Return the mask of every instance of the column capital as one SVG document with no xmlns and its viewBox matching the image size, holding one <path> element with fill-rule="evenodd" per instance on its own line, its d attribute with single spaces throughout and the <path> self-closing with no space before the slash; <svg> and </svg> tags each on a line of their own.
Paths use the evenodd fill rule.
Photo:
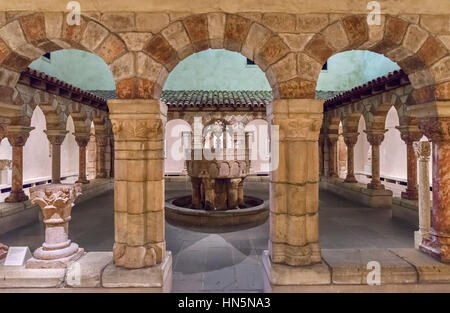
<svg viewBox="0 0 450 313">
<path fill-rule="evenodd" d="M 355 145 L 357 142 L 359 133 L 357 132 L 355 133 L 344 133 L 342 134 L 344 139 L 344 141 L 347 146 L 351 145 Z"/>
<path fill-rule="evenodd" d="M 44 132 L 47 136 L 48 139 L 52 145 L 61 145 L 64 140 L 66 136 L 66 134 L 70 131 L 64 130 L 44 130 Z"/>
<path fill-rule="evenodd" d="M 381 144 L 384 139 L 384 134 L 388 131 L 385 129 L 381 129 L 383 130 L 364 130 L 364 131 L 367 135 L 367 139 L 371 146 L 372 145 L 381 145 Z"/>
<path fill-rule="evenodd" d="M 419 127 L 409 126 L 397 126 L 396 129 L 400 130 L 401 139 L 408 145 L 412 144 L 412 143 L 420 140 L 422 136 L 422 134 L 418 128 Z"/>
<path fill-rule="evenodd" d="M 450 141 L 450 117 L 428 117 L 426 118 L 419 118 L 419 128 L 431 142 L 435 142 Z"/>
<path fill-rule="evenodd" d="M 31 127 L 16 125 L 11 125 L 7 127 L 7 133 L 6 138 L 7 136 L 8 140 L 12 146 L 24 146 L 28 138 L 30 133 L 34 128 L 35 127 Z"/>
<path fill-rule="evenodd" d="M 86 147 L 90 139 L 90 133 L 85 132 L 87 133 L 74 132 L 73 134 L 75 137 L 75 139 L 79 147 Z"/>
<path fill-rule="evenodd" d="M 109 143 L 109 136 L 105 134 L 97 134 L 95 135 L 96 143 L 99 146 L 107 146 Z"/>
<path fill-rule="evenodd" d="M 421 141 L 417 142 L 414 142 L 413 144 L 414 150 L 420 162 L 421 161 L 429 161 L 429 160 L 431 153 L 431 147 L 430 142 L 426 141 Z"/>
<path fill-rule="evenodd" d="M 336 143 L 339 137 L 339 135 L 337 134 L 327 134 L 327 138 L 329 142 L 334 143 Z"/>
</svg>

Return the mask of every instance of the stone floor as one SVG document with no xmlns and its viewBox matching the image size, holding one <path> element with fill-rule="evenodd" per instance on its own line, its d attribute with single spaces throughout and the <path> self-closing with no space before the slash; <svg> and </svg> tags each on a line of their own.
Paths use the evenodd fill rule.
<svg viewBox="0 0 450 313">
<path fill-rule="evenodd" d="M 211 292 L 224 291 L 261 292 L 263 287 L 260 257 L 267 245 L 269 233 L 269 225 L 267 221 L 265 224 L 249 229 L 234 231 L 219 229 L 214 233 L 207 233 L 166 225 L 167 249 L 173 252 L 173 292 L 196 291 Z M 369 208 L 358 205 L 327 192 L 320 192 L 320 238 L 322 247 L 327 249 L 346 248 L 394 248 L 413 247 L 413 228 L 390 217 L 390 210 Z M 88 251 L 110 251 L 113 244 L 113 192 L 109 192 L 74 207 L 70 227 L 70 238 Z M 43 225 L 36 223 L 5 234 L 0 236 L 0 241 L 8 245 L 27 245 L 32 249 L 39 247 L 43 241 L 44 233 Z M 255 183 L 246 185 L 246 193 L 266 199 L 269 195 L 267 183 Z M 166 185 L 166 197 L 188 194 L 188 184 L 171 182 Z"/>
</svg>

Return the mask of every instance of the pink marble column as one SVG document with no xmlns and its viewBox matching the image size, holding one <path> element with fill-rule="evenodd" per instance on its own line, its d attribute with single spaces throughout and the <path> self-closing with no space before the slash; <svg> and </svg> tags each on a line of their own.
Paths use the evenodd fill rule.
<svg viewBox="0 0 450 313">
<path fill-rule="evenodd" d="M 109 138 L 105 135 L 97 135 L 95 136 L 96 140 L 97 153 L 96 168 L 96 178 L 106 178 L 107 176 L 105 162 L 106 147 L 107 147 Z"/>
<path fill-rule="evenodd" d="M 5 199 L 5 202 L 10 203 L 20 202 L 28 200 L 28 196 L 24 194 L 23 187 L 23 148 L 29 136 L 30 131 L 34 129 L 34 127 L 16 126 L 8 126 L 7 135 L 8 140 L 12 147 L 12 184 L 10 196 Z"/>
<path fill-rule="evenodd" d="M 349 183 L 356 183 L 357 181 L 354 174 L 354 147 L 357 142 L 358 136 L 359 133 L 345 133 L 343 134 L 345 145 L 346 143 L 347 149 L 347 174 L 345 179 L 344 182 Z"/>
<path fill-rule="evenodd" d="M 64 140 L 66 135 L 69 132 L 65 130 L 45 130 L 47 137 L 51 144 L 52 150 L 52 183 L 57 184 L 61 182 L 61 145 Z"/>
<path fill-rule="evenodd" d="M 371 130 L 369 131 L 365 131 L 367 134 L 367 139 L 370 144 L 372 148 L 372 177 L 371 182 L 367 185 L 368 189 L 380 190 L 384 189 L 384 185 L 381 184 L 380 175 L 380 146 L 384 138 L 384 133 L 388 130 Z"/>
<path fill-rule="evenodd" d="M 415 151 L 414 152 L 413 142 L 419 141 L 422 136 L 420 132 L 416 131 L 416 132 L 408 130 L 407 128 L 397 127 L 401 133 L 401 139 L 405 142 L 407 150 L 407 186 L 406 191 L 401 193 L 401 197 L 405 199 L 412 200 L 418 200 L 417 175 L 417 159 Z"/>
<path fill-rule="evenodd" d="M 432 143 L 432 192 L 431 227 L 429 237 L 423 239 L 419 248 L 442 262 L 450 262 L 450 168 L 450 117 L 442 118 L 419 118 L 420 128 Z"/>
<path fill-rule="evenodd" d="M 338 134 L 330 134 L 328 135 L 329 147 L 329 177 L 337 178 L 338 177 L 337 170 L 337 148 Z"/>
<path fill-rule="evenodd" d="M 88 133 L 74 133 L 75 137 L 75 139 L 79 147 L 79 176 L 77 181 L 75 182 L 85 184 L 89 183 L 89 181 L 86 176 L 86 148 L 88 143 L 90 139 L 90 134 Z"/>
<path fill-rule="evenodd" d="M 71 218 L 71 211 L 75 200 L 81 193 L 81 184 L 52 184 L 30 188 L 30 195 L 32 203 L 40 206 L 45 226 L 45 241 L 42 246 L 34 251 L 33 256 L 26 264 L 26 268 L 65 268 L 72 262 L 78 259 L 84 254 L 84 250 L 70 240 L 68 236 L 68 225 Z"/>
</svg>

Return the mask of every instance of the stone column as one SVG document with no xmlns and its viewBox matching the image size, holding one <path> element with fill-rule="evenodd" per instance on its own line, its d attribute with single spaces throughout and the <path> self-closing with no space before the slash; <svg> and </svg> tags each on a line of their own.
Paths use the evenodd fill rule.
<svg viewBox="0 0 450 313">
<path fill-rule="evenodd" d="M 115 164 L 114 159 L 115 159 L 114 156 L 115 152 L 114 145 L 114 138 L 115 137 L 111 136 L 109 142 L 110 140 L 110 173 L 109 177 L 112 178 L 114 178 L 114 173 L 115 169 L 114 162 Z"/>
<path fill-rule="evenodd" d="M 271 143 L 270 201 L 270 228 L 269 253 L 271 262 L 297 266 L 308 265 L 321 262 L 321 255 L 319 241 L 318 208 L 319 177 L 318 162 L 318 140 L 320 129 L 322 124 L 323 100 L 307 99 L 275 99 L 267 108 L 267 115 L 270 129 Z"/>
<path fill-rule="evenodd" d="M 187 158 L 188 154 L 190 157 L 191 153 L 191 132 L 189 131 L 183 131 L 182 134 L 182 140 L 181 145 L 182 143 L 183 154 L 185 157 L 182 173 L 184 175 L 186 175 L 188 171 L 187 170 Z M 189 150 L 188 152 L 186 151 Z"/>
<path fill-rule="evenodd" d="M 368 131 L 365 131 L 367 135 L 367 139 L 371 146 L 372 150 L 372 159 L 371 157 L 372 164 L 371 168 L 372 172 L 372 177 L 371 182 L 367 185 L 368 189 L 380 190 L 384 189 L 384 185 L 381 184 L 380 175 L 380 146 L 384 138 L 384 133 L 388 130 L 372 130 Z"/>
<path fill-rule="evenodd" d="M 84 249 L 79 248 L 78 244 L 71 242 L 68 237 L 68 225 L 71 218 L 71 211 L 75 200 L 81 193 L 81 184 L 51 184 L 42 186 L 30 188 L 30 192 L 31 202 L 40 206 L 45 226 L 45 241 L 42 246 L 34 251 L 33 256 L 26 264 L 26 268 L 64 268 L 72 262 L 80 258 L 84 253 Z"/>
<path fill-rule="evenodd" d="M 238 188 L 238 203 L 239 207 L 245 207 L 244 194 L 244 178 L 242 178 L 239 183 Z"/>
<path fill-rule="evenodd" d="M 203 178 L 202 181 L 204 187 L 205 193 L 205 204 L 204 206 L 205 210 L 214 210 L 215 208 L 215 180 L 213 179 L 207 178 Z"/>
<path fill-rule="evenodd" d="M 85 184 L 89 183 L 89 180 L 87 180 L 86 173 L 86 148 L 88 143 L 90 139 L 90 134 L 88 133 L 73 133 L 74 136 L 77 143 L 79 147 L 79 176 L 77 181 L 75 182 L 78 183 Z"/>
<path fill-rule="evenodd" d="M 107 178 L 106 163 L 106 148 L 108 145 L 109 137 L 103 134 L 97 134 L 95 135 L 97 152 L 96 157 L 96 178 Z"/>
<path fill-rule="evenodd" d="M 343 133 L 344 141 L 347 147 L 347 175 L 344 181 L 344 182 L 349 183 L 356 183 L 357 181 L 354 174 L 354 147 L 357 142 L 359 133 Z"/>
<path fill-rule="evenodd" d="M 192 204 L 193 208 L 198 209 L 202 209 L 202 205 L 201 200 L 202 202 L 201 195 L 201 185 L 202 181 L 201 178 L 193 177 L 191 177 L 192 191 Z"/>
<path fill-rule="evenodd" d="M 115 202 L 114 206 L 115 214 L 115 241 L 113 249 L 113 259 L 116 266 L 131 268 L 141 268 L 159 264 L 165 259 L 164 198 L 164 126 L 166 121 L 167 107 L 157 100 L 131 99 L 133 100 L 115 99 L 108 102 L 115 140 Z"/>
<path fill-rule="evenodd" d="M 322 176 L 324 175 L 324 145 L 325 139 L 323 134 L 322 133 L 319 137 L 318 146 L 319 144 L 319 175 Z"/>
<path fill-rule="evenodd" d="M 12 147 L 12 183 L 11 192 L 9 196 L 5 199 L 5 202 L 10 203 L 20 202 L 28 200 L 28 196 L 24 194 L 23 187 L 23 148 L 29 136 L 30 131 L 32 131 L 35 127 L 15 126 L 8 126 L 7 135 L 8 140 Z"/>
<path fill-rule="evenodd" d="M 239 183 L 243 180 L 240 178 L 233 178 L 229 180 L 227 188 L 227 207 L 229 210 L 234 209 L 238 209 L 239 207 Z"/>
<path fill-rule="evenodd" d="M 329 150 L 329 177 L 333 177 L 334 178 L 338 177 L 337 170 L 337 148 L 338 134 L 328 134 Z"/>
<path fill-rule="evenodd" d="M 414 233 L 415 243 L 416 250 L 417 248 L 418 250 L 423 238 L 427 238 L 430 231 L 430 205 L 431 207 L 430 199 L 429 176 L 429 162 L 431 150 L 429 142 L 415 142 L 413 147 L 419 159 L 419 198 L 418 196 L 419 204 L 419 230 Z"/>
<path fill-rule="evenodd" d="M 66 130 L 45 130 L 47 137 L 51 144 L 52 154 L 52 184 L 59 184 L 61 181 L 61 145 L 64 140 L 66 135 L 69 132 Z"/>
<path fill-rule="evenodd" d="M 401 133 L 401 139 L 405 142 L 407 150 L 407 186 L 406 191 L 401 193 L 401 197 L 405 199 L 412 200 L 418 200 L 417 177 L 417 159 L 416 154 L 413 147 L 413 142 L 419 141 L 422 135 L 418 130 L 416 131 L 411 130 L 407 127 L 397 127 Z"/>
</svg>

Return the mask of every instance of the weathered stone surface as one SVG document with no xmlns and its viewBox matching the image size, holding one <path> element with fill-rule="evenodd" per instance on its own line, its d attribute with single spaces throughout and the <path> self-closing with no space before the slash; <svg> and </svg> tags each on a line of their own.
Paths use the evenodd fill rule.
<svg viewBox="0 0 450 313">
<path fill-rule="evenodd" d="M 401 44 L 407 29 L 409 25 L 405 20 L 399 18 L 393 17 L 387 17 L 386 20 L 385 32 L 384 35 L 383 40 L 374 47 L 374 51 L 381 54 L 384 54 Z"/>
<path fill-rule="evenodd" d="M 98 47 L 104 39 L 108 36 L 109 32 L 109 31 L 102 26 L 95 22 L 91 21 L 86 26 L 85 34 L 80 42 L 80 44 L 84 46 L 88 49 L 92 51 L 98 48 Z"/>
<path fill-rule="evenodd" d="M 368 38 L 368 29 L 366 20 L 366 16 L 350 16 L 343 19 L 342 22 L 347 34 L 348 39 L 350 42 L 351 47 L 357 47 L 364 43 Z"/>
<path fill-rule="evenodd" d="M 296 18 L 293 14 L 277 13 L 267 13 L 262 16 L 261 23 L 266 26 L 270 29 L 275 32 L 280 32 L 291 33 L 295 31 L 296 23 Z"/>
<path fill-rule="evenodd" d="M 144 52 L 147 52 L 151 56 L 158 62 L 164 65 L 169 72 L 175 67 L 178 62 L 177 53 L 168 42 L 167 40 L 160 35 L 156 35 L 150 40 L 144 48 Z"/>
<path fill-rule="evenodd" d="M 69 24 L 65 22 L 66 16 L 65 14 L 63 21 L 63 39 L 69 42 L 72 46 L 77 47 L 78 47 L 77 43 L 78 44 L 82 38 L 83 33 L 86 26 L 86 22 L 82 17 L 81 20 L 80 25 L 69 25 Z"/>
<path fill-rule="evenodd" d="M 45 13 L 45 23 L 46 37 L 49 39 L 61 38 L 62 34 L 63 17 L 63 13 L 52 13 L 48 12 L 50 13 Z"/>
<path fill-rule="evenodd" d="M 268 251 L 266 249 L 263 253 L 262 260 L 265 274 L 272 285 L 323 285 L 331 283 L 331 275 L 328 266 L 323 263 L 320 263 L 308 266 L 291 266 L 273 263 L 271 262 Z"/>
<path fill-rule="evenodd" d="M 129 51 L 141 51 L 152 36 L 152 33 L 129 32 L 127 33 L 121 33 L 119 34 L 125 43 Z"/>
<path fill-rule="evenodd" d="M 297 74 L 296 59 L 296 57 L 295 53 L 291 53 L 276 63 L 271 66 L 271 69 L 276 77 L 278 82 L 281 82 L 289 80 L 295 78 Z"/>
<path fill-rule="evenodd" d="M 261 68 L 264 71 L 272 64 L 279 60 L 283 57 L 289 53 L 289 49 L 280 37 L 274 36 L 267 40 L 267 41 L 263 47 L 257 51 L 255 51 L 255 56 L 254 60 Z"/>
<path fill-rule="evenodd" d="M 3 266 L 3 260 L 0 264 L 0 288 L 18 288 L 55 287 L 59 287 L 63 284 L 66 270 L 64 269 L 27 269 L 23 266 L 19 267 L 9 267 Z"/>
<path fill-rule="evenodd" d="M 236 51 L 240 52 L 243 44 L 246 38 L 250 28 L 251 21 L 245 18 L 239 16 L 233 15 L 227 15 L 226 20 L 224 38 L 224 48 L 232 51 Z"/>
<path fill-rule="evenodd" d="M 402 44 L 402 46 L 414 53 L 417 52 L 424 43 L 428 36 L 428 33 L 418 26 L 416 25 L 411 25 L 409 26 Z"/>
<path fill-rule="evenodd" d="M 5 244 L 0 243 L 0 260 L 4 259 L 7 255 L 8 251 L 8 246 L 4 245 Z"/>
<path fill-rule="evenodd" d="M 100 56 L 105 62 L 105 63 L 109 64 L 121 55 L 126 51 L 125 45 L 123 43 L 118 37 L 112 34 L 111 33 L 104 41 L 96 51 L 98 56 Z"/>
<path fill-rule="evenodd" d="M 169 16 L 164 13 L 136 13 L 136 29 L 139 31 L 157 33 L 161 31 L 165 27 L 169 24 Z"/>
<path fill-rule="evenodd" d="M 438 16 L 434 15 L 422 15 L 420 20 L 420 24 L 423 28 L 432 33 L 437 34 L 449 34 L 450 31 L 449 22 L 448 16 L 442 15 Z"/>
<path fill-rule="evenodd" d="M 297 58 L 297 68 L 298 76 L 307 80 L 311 81 L 315 81 L 318 79 L 318 75 L 319 75 L 322 68 L 322 64 L 321 64 L 314 59 L 309 56 L 309 55 L 302 53 L 298 53 Z"/>
<path fill-rule="evenodd" d="M 205 50 L 209 48 L 209 41 L 208 22 L 207 15 L 203 14 L 196 15 L 190 16 L 184 19 L 184 24 L 190 38 L 193 44 L 195 51 L 201 51 Z"/>
<path fill-rule="evenodd" d="M 285 33 L 287 34 L 280 34 L 280 36 L 290 49 L 290 50 L 295 51 L 301 51 L 311 39 L 314 35 L 312 34 L 291 34 Z"/>
<path fill-rule="evenodd" d="M 332 275 L 331 279 L 333 284 L 363 284 L 363 268 L 361 260 L 361 256 L 358 249 L 322 249 L 322 257 L 325 263 L 330 266 Z"/>
<path fill-rule="evenodd" d="M 324 14 L 303 14 L 297 16 L 297 21 L 296 30 L 297 32 L 306 33 L 314 33 L 318 32 L 327 26 L 329 22 L 328 17 L 328 15 Z"/>
<path fill-rule="evenodd" d="M 439 83 L 444 82 L 450 80 L 450 57 L 445 57 L 432 66 L 430 70 L 434 78 L 436 83 Z"/>
<path fill-rule="evenodd" d="M 435 91 L 436 97 L 438 100 L 450 100 L 450 82 L 447 82 L 440 84 L 435 87 Z"/>
<path fill-rule="evenodd" d="M 446 55 L 448 51 L 443 47 L 441 43 L 431 36 L 430 35 L 417 53 L 418 57 L 419 57 L 423 60 L 425 64 L 429 66 L 431 65 Z"/>
<path fill-rule="evenodd" d="M 18 21 L 16 20 L 8 24 L 0 29 L 0 37 L 4 40 L 2 41 L 6 42 L 9 47 L 13 49 L 16 49 L 27 43 L 25 37 Z"/>
<path fill-rule="evenodd" d="M 324 64 L 328 59 L 330 57 L 334 54 L 334 49 L 329 46 L 323 35 L 318 34 L 313 37 L 309 42 L 305 48 L 305 52 L 310 56 L 317 60 L 319 63 Z"/>
<path fill-rule="evenodd" d="M 349 41 L 347 37 L 347 35 L 342 23 L 341 22 L 337 22 L 327 27 L 322 33 L 324 34 L 325 38 L 335 50 L 340 51 L 342 50 L 349 45 Z"/>
<path fill-rule="evenodd" d="M 208 29 L 211 48 L 216 49 L 223 48 L 224 42 L 224 35 L 225 29 L 226 15 L 222 13 L 207 13 L 208 25 Z"/>
<path fill-rule="evenodd" d="M 101 278 L 103 271 L 108 264 L 112 263 L 112 252 L 89 252 L 77 261 L 73 263 L 68 267 L 66 277 L 66 284 L 71 287 L 85 288 L 96 287 L 101 287 Z"/>
<path fill-rule="evenodd" d="M 110 65 L 110 69 L 113 75 L 113 76 L 116 80 L 120 80 L 126 78 L 134 77 L 135 76 L 135 72 L 134 59 L 135 61 L 134 53 L 130 52 L 122 56 L 117 59 Z"/>
<path fill-rule="evenodd" d="M 101 22 L 109 29 L 114 32 L 127 32 L 135 30 L 135 22 L 133 13 L 104 13 L 101 18 Z"/>
<path fill-rule="evenodd" d="M 155 61 L 147 55 L 143 53 L 139 52 L 138 51 L 136 58 L 137 66 L 137 76 L 143 78 L 147 79 L 151 81 L 157 81 L 161 72 L 163 68 L 163 66 Z"/>
<path fill-rule="evenodd" d="M 45 23 L 44 14 L 35 14 L 31 15 L 25 16 L 20 19 L 23 31 L 27 39 L 30 43 L 37 44 L 41 42 L 46 40 Z"/>
<path fill-rule="evenodd" d="M 429 71 L 427 70 L 423 70 L 421 71 L 417 71 L 413 73 L 408 75 L 409 80 L 410 79 L 412 86 L 416 89 L 417 89 L 428 86 L 434 84 L 434 80 Z"/>
<path fill-rule="evenodd" d="M 299 77 L 294 79 L 293 79 L 279 84 L 279 94 L 280 98 L 303 99 L 313 99 L 315 94 L 315 82 L 305 80 Z"/>
<path fill-rule="evenodd" d="M 253 23 L 250 28 L 249 32 L 244 44 L 243 44 L 241 53 L 249 59 L 254 60 L 255 55 L 255 51 L 258 51 L 267 41 L 271 37 L 272 33 L 266 28 L 257 23 Z"/>
<path fill-rule="evenodd" d="M 112 264 L 108 265 L 104 270 L 102 276 L 102 286 L 111 288 L 126 287 L 157 288 L 163 291 L 171 291 L 169 290 L 165 289 L 171 285 L 172 261 L 171 253 L 167 250 L 166 256 L 163 262 L 155 266 L 139 269 L 126 269 L 117 267 Z"/>
<path fill-rule="evenodd" d="M 390 249 L 390 251 L 403 259 L 414 266 L 418 274 L 418 283 L 450 283 L 450 265 L 440 262 L 422 252 L 415 249 L 399 248 L 397 249 Z"/>
<path fill-rule="evenodd" d="M 169 25 L 169 26 L 162 31 L 163 36 L 176 51 L 179 59 L 183 59 L 190 55 L 194 52 L 188 35 L 182 23 L 179 21 Z"/>
<path fill-rule="evenodd" d="M 438 36 L 438 39 L 444 44 L 448 51 L 449 49 L 450 51 L 450 35 L 441 35 L 443 36 Z"/>
</svg>

